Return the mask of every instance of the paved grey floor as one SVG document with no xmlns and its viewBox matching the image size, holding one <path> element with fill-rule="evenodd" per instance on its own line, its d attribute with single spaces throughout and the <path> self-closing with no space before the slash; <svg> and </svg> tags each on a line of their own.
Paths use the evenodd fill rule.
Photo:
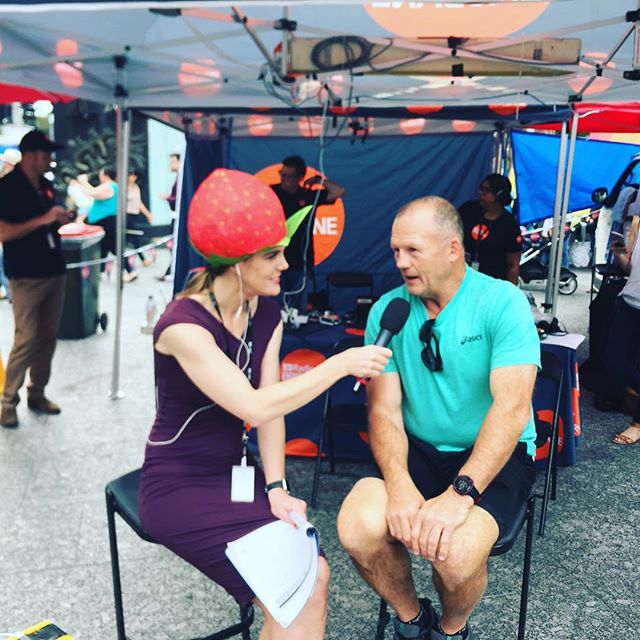
<svg viewBox="0 0 640 640">
<path fill-rule="evenodd" d="M 12 632 L 49 616 L 79 640 L 104 640 L 116 638 L 103 490 L 108 481 L 141 464 L 145 437 L 154 415 L 151 337 L 140 332 L 147 295 L 168 298 L 171 286 L 152 277 L 162 272 L 168 258 L 163 252 L 155 266 L 140 270 L 140 280 L 125 286 L 121 386 L 124 397 L 116 402 L 110 399 L 113 328 L 83 340 L 59 342 L 49 394 L 64 407 L 61 417 L 37 417 L 20 404 L 20 428 L 0 431 L 0 632 Z M 617 447 L 609 443 L 613 432 L 627 423 L 626 416 L 594 412 L 589 392 L 582 397 L 584 435 L 578 451 L 578 465 L 560 470 L 559 499 L 550 509 L 547 536 L 535 540 L 527 635 L 530 640 L 565 639 L 632 640 L 640 637 L 640 590 L 638 554 L 640 511 L 638 500 L 638 447 Z M 167 550 L 139 541 L 126 526 L 119 526 L 126 617 L 129 637 L 159 640 L 205 635 L 222 621 L 230 621 L 236 610 L 228 596 Z M 319 507 L 309 515 L 319 527 L 333 572 L 327 637 L 336 640 L 373 638 L 378 601 L 360 579 L 336 540 L 335 523 L 336 510 L 354 479 L 323 476 Z M 515 639 L 523 540 L 510 553 L 491 562 L 490 589 L 471 619 L 479 640 Z M 571 331 L 586 333 L 588 317 L 588 275 L 582 272 L 577 294 L 560 298 L 558 315 Z M 0 349 L 6 362 L 14 326 L 8 303 L 0 301 Z M 310 488 L 311 462 L 304 460 L 291 460 L 289 474 L 299 487 Z M 433 595 L 428 569 L 417 561 L 415 574 L 422 593 Z M 101 289 L 101 307 L 113 316 L 114 283 L 104 282 Z M 543 289 L 535 289 L 535 296 L 541 300 Z"/>
</svg>

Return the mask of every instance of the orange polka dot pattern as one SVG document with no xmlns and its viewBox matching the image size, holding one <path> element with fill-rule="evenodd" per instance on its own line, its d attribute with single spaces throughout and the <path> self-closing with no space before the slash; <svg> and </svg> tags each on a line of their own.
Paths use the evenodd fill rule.
<svg viewBox="0 0 640 640">
<path fill-rule="evenodd" d="M 212 255 L 228 259 L 250 255 L 282 241 L 287 232 L 282 205 L 272 189 L 252 175 L 239 171 L 224 169 L 216 169 L 200 184 L 193 197 L 189 208 L 188 219 L 188 233 L 194 248 L 207 258 Z"/>
</svg>

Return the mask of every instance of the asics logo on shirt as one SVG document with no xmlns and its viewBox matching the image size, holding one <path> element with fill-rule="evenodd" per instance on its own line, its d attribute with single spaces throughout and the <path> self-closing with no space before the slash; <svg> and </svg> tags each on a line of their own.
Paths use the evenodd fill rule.
<svg viewBox="0 0 640 640">
<path fill-rule="evenodd" d="M 463 345 L 467 343 L 469 343 L 477 341 L 482 340 L 482 335 L 478 335 L 470 336 L 466 336 L 462 338 L 460 344 Z"/>
</svg>

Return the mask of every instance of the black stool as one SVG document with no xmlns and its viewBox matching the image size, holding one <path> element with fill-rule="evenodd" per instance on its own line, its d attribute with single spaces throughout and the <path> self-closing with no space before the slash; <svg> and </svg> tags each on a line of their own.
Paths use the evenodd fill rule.
<svg viewBox="0 0 640 640">
<path fill-rule="evenodd" d="M 499 556 L 509 551 L 515 544 L 522 528 L 526 521 L 526 538 L 523 565 L 523 573 L 521 590 L 518 632 L 517 640 L 524 640 L 527 610 L 533 531 L 533 524 L 535 509 L 535 496 L 531 495 L 523 505 L 516 519 L 511 523 L 511 527 L 503 533 L 502 537 L 496 541 L 489 556 Z M 390 615 L 387 609 L 387 603 L 381 598 L 375 640 L 383 640 L 386 627 L 390 620 Z"/>
<path fill-rule="evenodd" d="M 118 513 L 121 517 L 141 539 L 155 544 L 157 542 L 141 527 L 138 511 L 138 493 L 140 474 L 140 468 L 108 483 L 105 489 L 114 592 L 118 640 L 128 640 L 125 631 L 119 563 L 115 519 L 115 513 Z M 243 640 L 251 640 L 249 628 L 253 621 L 254 615 L 253 605 L 245 607 L 240 607 L 240 622 L 236 624 L 197 640 L 223 640 L 242 634 Z"/>
</svg>

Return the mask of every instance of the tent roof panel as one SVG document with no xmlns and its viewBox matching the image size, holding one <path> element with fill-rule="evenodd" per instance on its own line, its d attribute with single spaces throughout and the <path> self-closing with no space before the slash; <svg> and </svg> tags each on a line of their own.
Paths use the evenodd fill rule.
<svg viewBox="0 0 640 640">
<path fill-rule="evenodd" d="M 5 81 L 103 102 L 112 102 L 116 84 L 122 83 L 128 91 L 128 104 L 133 107 L 166 107 L 170 108 L 280 106 L 283 99 L 299 106 L 319 105 L 317 99 L 305 78 L 274 84 L 264 72 L 265 58 L 243 27 L 232 19 L 230 2 L 114 2 L 92 3 L 74 1 L 42 3 L 30 0 L 19 5 L 32 11 L 19 14 L 14 3 L 0 3 L 0 70 Z M 545 3 L 543 13 L 511 34 L 497 38 L 497 43 L 556 37 L 581 37 L 584 67 L 568 66 L 571 75 L 552 78 L 520 76 L 480 77 L 360 75 L 349 79 L 347 71 L 319 74 L 319 80 L 329 84 L 342 101 L 369 107 L 400 107 L 418 103 L 470 105 L 509 102 L 536 104 L 564 104 L 594 72 L 594 62 L 610 53 L 631 25 L 625 22 L 625 13 L 638 8 L 636 0 L 568 0 Z M 397 26 L 374 17 L 366 3 L 315 1 L 290 3 L 289 17 L 298 23 L 296 36 L 326 37 L 351 33 L 365 38 L 395 38 L 398 43 Z M 607 68 L 585 97 L 608 101 L 634 100 L 640 86 L 622 77 L 622 72 L 631 68 L 633 36 L 629 37 L 612 60 L 616 68 Z M 272 25 L 283 15 L 282 2 L 240 2 L 240 7 L 269 53 L 283 37 Z M 423 11 L 451 10 L 447 3 L 401 3 L 401 8 L 418 21 L 428 25 Z M 456 13 L 472 12 L 488 23 L 486 11 L 499 11 L 505 3 L 493 2 L 484 7 L 465 6 Z M 111 59 L 118 53 L 127 57 L 126 71 L 118 81 Z M 159 15 L 148 7 L 182 7 L 172 15 Z M 491 56 L 484 47 L 473 43 L 474 55 Z M 467 52 L 457 52 L 462 63 Z M 521 9 L 532 3 L 518 2 Z"/>
</svg>

